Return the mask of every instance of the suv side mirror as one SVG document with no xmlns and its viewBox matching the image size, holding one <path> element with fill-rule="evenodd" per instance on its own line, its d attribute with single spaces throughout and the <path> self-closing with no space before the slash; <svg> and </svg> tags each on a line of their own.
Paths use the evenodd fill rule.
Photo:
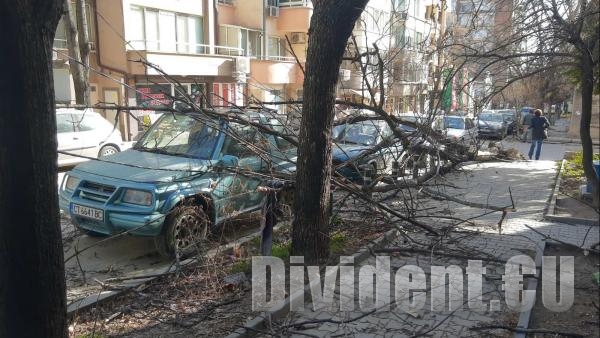
<svg viewBox="0 0 600 338">
<path fill-rule="evenodd" d="M 221 159 L 219 161 L 217 165 L 221 167 L 237 167 L 239 163 L 239 159 L 237 156 L 229 155 L 223 155 Z"/>
</svg>

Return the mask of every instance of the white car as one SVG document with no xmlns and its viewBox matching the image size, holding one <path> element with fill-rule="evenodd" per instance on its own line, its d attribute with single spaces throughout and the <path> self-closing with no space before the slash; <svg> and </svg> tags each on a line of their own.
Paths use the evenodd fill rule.
<svg viewBox="0 0 600 338">
<path fill-rule="evenodd" d="M 89 158 L 98 158 L 117 153 L 131 146 L 129 142 L 124 142 L 118 129 L 116 128 L 99 114 L 90 109 L 80 110 L 69 108 L 58 108 L 56 112 L 57 135 L 58 147 L 58 167 L 64 166 L 73 165 L 86 161 Z"/>
<path fill-rule="evenodd" d="M 448 140 L 450 140 L 457 144 L 461 144 L 467 147 L 467 155 L 472 156 L 476 154 L 477 149 L 478 129 L 476 124 L 472 118 L 464 116 L 446 115 L 437 118 L 434 122 L 433 129 L 442 132 Z"/>
</svg>

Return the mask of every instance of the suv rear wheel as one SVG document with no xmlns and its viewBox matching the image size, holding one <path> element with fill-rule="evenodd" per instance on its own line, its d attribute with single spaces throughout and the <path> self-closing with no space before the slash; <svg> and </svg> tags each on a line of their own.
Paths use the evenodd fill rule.
<svg viewBox="0 0 600 338">
<path fill-rule="evenodd" d="M 167 257 L 183 257 L 189 255 L 195 251 L 199 251 L 205 249 L 207 234 L 210 222 L 202 206 L 194 205 L 182 205 L 175 208 L 167 217 L 161 234 L 155 238 L 155 246 L 160 254 Z"/>
</svg>

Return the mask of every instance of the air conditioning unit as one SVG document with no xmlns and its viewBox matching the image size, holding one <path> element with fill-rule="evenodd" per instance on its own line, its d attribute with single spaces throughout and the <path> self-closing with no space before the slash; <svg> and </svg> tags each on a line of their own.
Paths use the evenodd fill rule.
<svg viewBox="0 0 600 338">
<path fill-rule="evenodd" d="M 270 6 L 266 8 L 268 9 L 267 10 L 268 16 L 273 17 L 278 17 L 279 15 L 279 7 L 274 6 Z"/>
<path fill-rule="evenodd" d="M 236 57 L 235 62 L 235 71 L 239 73 L 250 73 L 250 59 L 247 57 Z"/>
<path fill-rule="evenodd" d="M 292 44 L 302 44 L 306 42 L 306 34 L 302 32 L 292 32 L 290 38 Z"/>
</svg>

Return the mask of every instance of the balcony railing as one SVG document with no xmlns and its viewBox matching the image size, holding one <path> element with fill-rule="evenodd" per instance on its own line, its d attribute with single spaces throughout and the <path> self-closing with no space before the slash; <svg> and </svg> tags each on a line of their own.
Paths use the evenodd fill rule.
<svg viewBox="0 0 600 338">
<path fill-rule="evenodd" d="M 66 39 L 59 39 L 55 38 L 53 42 L 53 48 L 63 49 L 67 49 L 68 48 L 68 44 Z"/>
<path fill-rule="evenodd" d="M 279 7 L 313 7 L 312 1 L 310 0 L 279 0 Z"/>
<path fill-rule="evenodd" d="M 218 45 L 214 46 L 214 53 L 210 53 L 211 47 L 210 45 L 202 44 L 179 43 L 145 40 L 131 40 L 127 46 L 129 50 L 144 50 L 149 52 L 170 53 L 176 54 L 207 55 L 241 56 L 262 60 L 285 62 L 295 62 L 295 57 L 279 56 L 265 56 L 248 54 L 243 48 L 238 47 L 220 46 Z"/>
<path fill-rule="evenodd" d="M 216 52 L 217 53 L 210 53 L 211 46 L 206 44 L 197 44 L 189 43 L 164 41 L 140 40 L 133 40 L 128 43 L 128 50 L 144 50 L 150 52 L 172 53 L 177 54 L 207 55 L 214 54 L 232 56 L 240 56 L 244 55 L 244 51 L 242 48 L 223 46 L 213 46 Z"/>
<path fill-rule="evenodd" d="M 257 56 L 256 59 L 259 60 L 271 61 L 284 62 L 294 62 L 296 61 L 294 57 L 282 56 Z"/>
</svg>

